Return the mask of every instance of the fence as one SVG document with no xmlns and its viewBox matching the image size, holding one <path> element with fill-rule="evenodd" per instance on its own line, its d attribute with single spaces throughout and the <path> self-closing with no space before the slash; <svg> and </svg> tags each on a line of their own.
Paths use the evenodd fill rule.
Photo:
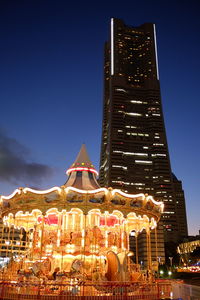
<svg viewBox="0 0 200 300">
<path fill-rule="evenodd" d="M 12 300 L 19 299 L 30 300 L 34 299 L 43 300 L 97 300 L 143 300 L 172 299 L 170 296 L 172 291 L 170 282 L 159 283 L 149 284 L 151 283 L 127 282 L 120 282 L 98 283 L 94 283 L 80 282 L 76 284 L 68 283 L 63 284 L 47 283 L 38 284 L 29 282 L 25 283 L 13 282 L 0 282 L 0 300 L 3 299 Z"/>
</svg>

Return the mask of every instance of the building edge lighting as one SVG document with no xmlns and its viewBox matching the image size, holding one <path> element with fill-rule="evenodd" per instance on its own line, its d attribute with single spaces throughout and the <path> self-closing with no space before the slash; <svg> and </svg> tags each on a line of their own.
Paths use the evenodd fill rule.
<svg viewBox="0 0 200 300">
<path fill-rule="evenodd" d="M 157 78 L 159 81 L 159 76 L 158 65 L 158 61 L 157 48 L 157 44 L 156 33 L 156 29 L 155 24 L 153 24 L 154 34 L 154 41 L 155 49 L 156 63 Z"/>
<path fill-rule="evenodd" d="M 115 19 L 111 18 L 111 75 L 114 75 L 114 20 Z"/>
</svg>

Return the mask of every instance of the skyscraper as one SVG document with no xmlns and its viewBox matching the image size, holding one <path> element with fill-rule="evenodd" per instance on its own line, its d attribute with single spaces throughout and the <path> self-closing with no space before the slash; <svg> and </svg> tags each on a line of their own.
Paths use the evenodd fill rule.
<svg viewBox="0 0 200 300">
<path fill-rule="evenodd" d="M 110 39 L 105 45 L 104 78 L 104 97 L 101 153 L 100 166 L 100 176 L 99 180 L 101 185 L 115 188 L 119 188 L 130 193 L 147 193 L 153 195 L 156 200 L 160 200 L 164 202 L 165 208 L 158 233 L 160 244 L 160 255 L 163 256 L 163 232 L 165 242 L 172 242 L 177 243 L 180 237 L 180 228 L 178 221 L 181 219 L 182 224 L 181 235 L 187 235 L 187 225 L 185 209 L 185 200 L 180 181 L 176 180 L 174 185 L 175 177 L 172 175 L 162 108 L 158 67 L 155 25 L 150 23 L 144 24 L 138 27 L 126 26 L 121 19 L 111 19 Z M 179 200 L 176 199 L 178 188 L 180 196 Z"/>
</svg>

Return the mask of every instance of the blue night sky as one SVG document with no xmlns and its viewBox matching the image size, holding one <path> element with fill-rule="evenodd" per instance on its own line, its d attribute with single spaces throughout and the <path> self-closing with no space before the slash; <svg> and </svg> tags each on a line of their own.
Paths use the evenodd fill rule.
<svg viewBox="0 0 200 300">
<path fill-rule="evenodd" d="M 62 185 L 66 180 L 65 172 L 74 160 L 83 142 L 86 144 L 90 157 L 98 170 L 99 166 L 103 91 L 103 53 L 104 43 L 109 34 L 110 17 L 122 18 L 126 24 L 136 26 L 146 22 L 156 23 L 160 80 L 163 105 L 172 169 L 178 178 L 182 180 L 185 192 L 189 230 L 189 234 L 197 234 L 200 228 L 199 207 L 199 183 L 200 157 L 199 153 L 200 143 L 199 134 L 200 86 L 200 41 L 199 36 L 200 20 L 199 15 L 200 7 L 199 0 L 181 1 L 177 0 L 121 1 L 85 1 L 36 0 L 19 1 L 0 0 L 0 91 L 1 107 L 0 130 L 0 194 L 7 195 L 19 186 L 28 186 L 42 189 L 46 189 L 56 185 Z"/>
</svg>

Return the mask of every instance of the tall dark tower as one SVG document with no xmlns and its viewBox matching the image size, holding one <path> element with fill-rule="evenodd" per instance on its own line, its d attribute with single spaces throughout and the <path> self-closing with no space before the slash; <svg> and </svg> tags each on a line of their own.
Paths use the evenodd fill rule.
<svg viewBox="0 0 200 300">
<path fill-rule="evenodd" d="M 171 171 L 170 161 L 163 115 L 158 70 L 155 25 L 150 23 L 144 24 L 138 27 L 126 26 L 121 19 L 111 19 L 111 26 L 110 39 L 105 45 L 104 80 L 104 96 L 103 119 L 101 152 L 100 167 L 100 184 L 103 186 L 108 186 L 121 189 L 130 193 L 147 193 L 153 195 L 155 199 L 163 201 L 165 205 L 165 209 L 158 232 L 160 244 L 160 255 L 163 256 L 163 231 L 165 242 L 172 242 L 177 243 L 180 238 L 180 234 L 178 222 L 181 219 L 186 226 L 182 228 L 181 235 L 187 235 L 187 225 L 185 207 L 184 193 L 182 193 L 182 200 L 179 199 L 179 206 L 176 202 L 177 184 L 175 190 L 174 185 L 174 178 Z"/>
</svg>

